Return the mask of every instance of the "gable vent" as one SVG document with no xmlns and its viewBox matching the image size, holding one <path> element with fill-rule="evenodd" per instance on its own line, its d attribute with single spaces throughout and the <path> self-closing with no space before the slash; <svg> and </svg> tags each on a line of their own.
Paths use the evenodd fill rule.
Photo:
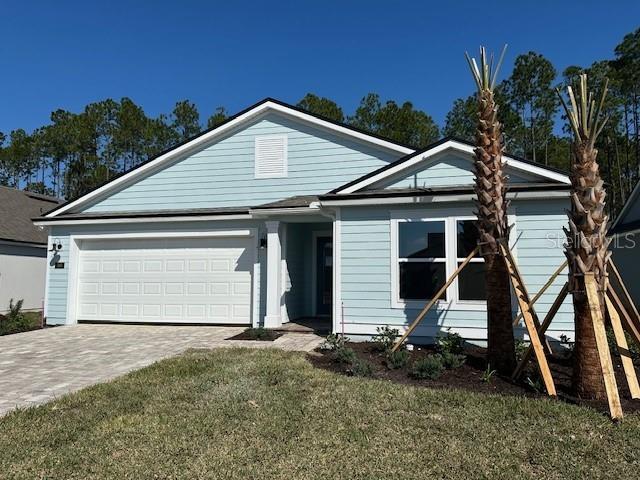
<svg viewBox="0 0 640 480">
<path fill-rule="evenodd" d="M 261 178 L 287 177 L 287 135 L 278 135 L 276 136 L 255 136 L 255 178 Z"/>
</svg>

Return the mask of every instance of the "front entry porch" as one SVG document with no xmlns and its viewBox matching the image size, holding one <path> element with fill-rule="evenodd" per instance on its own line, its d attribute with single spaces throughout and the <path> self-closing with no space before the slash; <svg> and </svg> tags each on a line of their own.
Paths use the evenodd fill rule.
<svg viewBox="0 0 640 480">
<path fill-rule="evenodd" d="M 290 221 L 269 220 L 265 222 L 267 231 L 265 244 L 266 250 L 266 300 L 264 323 L 265 328 L 332 332 L 333 290 L 333 224 L 328 218 L 311 216 Z"/>
</svg>

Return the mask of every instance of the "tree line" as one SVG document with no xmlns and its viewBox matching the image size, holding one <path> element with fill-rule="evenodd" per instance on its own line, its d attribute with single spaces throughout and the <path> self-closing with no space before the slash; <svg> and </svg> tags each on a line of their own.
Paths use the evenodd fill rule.
<svg viewBox="0 0 640 480">
<path fill-rule="evenodd" d="M 226 120 L 228 115 L 224 107 L 218 107 L 203 125 L 197 105 L 187 100 L 177 102 L 172 112 L 151 118 L 128 97 L 118 101 L 110 99 L 88 104 L 80 114 L 58 109 L 51 114 L 50 123 L 30 133 L 18 128 L 7 135 L 0 133 L 0 184 L 67 198 L 73 198 L 162 152 L 170 147 Z M 571 153 L 569 128 L 566 117 L 561 115 L 555 89 L 572 84 L 580 73 L 587 73 L 597 89 L 604 76 L 610 79 L 610 92 L 604 110 L 609 119 L 597 145 L 601 153 L 603 175 L 610 193 L 608 206 L 613 215 L 621 208 L 640 176 L 640 28 L 624 37 L 609 59 L 600 60 L 589 66 L 570 66 L 559 74 L 552 62 L 539 53 L 530 52 L 516 56 L 511 74 L 496 87 L 495 93 L 507 151 L 539 163 L 568 170 Z M 300 107 L 317 114 L 418 148 L 426 146 L 444 135 L 473 140 L 475 133 L 476 96 L 472 94 L 455 100 L 442 126 L 438 126 L 429 114 L 414 107 L 413 103 L 384 100 L 375 93 L 367 94 L 352 114 L 348 116 L 334 100 L 309 93 L 296 104 Z"/>
</svg>

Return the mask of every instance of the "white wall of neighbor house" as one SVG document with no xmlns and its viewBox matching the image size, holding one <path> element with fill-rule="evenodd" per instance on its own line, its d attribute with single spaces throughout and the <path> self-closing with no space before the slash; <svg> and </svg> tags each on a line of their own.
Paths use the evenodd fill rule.
<svg viewBox="0 0 640 480">
<path fill-rule="evenodd" d="M 379 206 L 341 207 L 339 227 L 340 243 L 334 254 L 339 257 L 340 285 L 334 330 L 353 336 L 369 336 L 375 334 L 377 326 L 388 325 L 403 330 L 414 320 L 426 301 L 404 302 L 398 297 L 396 261 L 398 256 L 394 251 L 398 241 L 394 221 L 401 220 L 473 218 L 474 206 L 470 203 L 439 204 L 433 205 L 393 205 L 383 209 Z M 511 239 L 513 250 L 530 294 L 535 294 L 564 260 L 562 226 L 566 224 L 567 201 L 563 199 L 519 200 L 512 203 L 510 221 L 515 225 Z M 447 329 L 460 333 L 465 338 L 479 341 L 486 340 L 486 302 L 456 302 L 457 286 L 456 282 L 449 288 L 447 301 L 441 302 L 430 312 L 412 337 L 415 342 L 428 341 Z M 573 339 L 573 319 L 571 301 L 567 300 L 560 309 L 548 332 L 549 337 L 558 338 L 564 334 Z M 538 315 L 543 318 L 567 278 L 564 274 L 558 277 L 551 287 L 536 304 Z M 447 247 L 447 277 L 455 268 L 456 260 L 449 258 L 452 247 Z M 516 330 L 517 335 L 524 337 L 526 331 L 521 327 Z"/>
<path fill-rule="evenodd" d="M 24 300 L 23 309 L 28 310 L 42 309 L 45 295 L 46 253 L 46 247 L 40 247 L 0 244 L 0 313 L 7 312 L 11 298 L 15 302 L 21 299 Z"/>
</svg>

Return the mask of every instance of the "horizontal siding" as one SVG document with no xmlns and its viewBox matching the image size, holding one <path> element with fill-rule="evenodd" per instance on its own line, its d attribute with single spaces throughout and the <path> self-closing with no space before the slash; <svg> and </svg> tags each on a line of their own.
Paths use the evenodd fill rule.
<svg viewBox="0 0 640 480">
<path fill-rule="evenodd" d="M 246 127 L 207 147 L 102 199 L 85 209 L 89 212 L 126 211 L 189 208 L 210 208 L 234 206 L 253 206 L 295 195 L 316 194 L 324 193 L 361 176 L 394 160 L 400 156 L 293 121 L 281 115 L 270 113 Z M 276 135 L 287 135 L 288 143 L 288 174 L 286 178 L 254 179 L 254 139 L 256 135 Z"/>
<path fill-rule="evenodd" d="M 407 308 L 392 308 L 391 289 L 391 245 L 390 210 L 366 207 L 344 207 L 341 213 L 341 294 L 343 306 L 345 332 L 364 336 L 375 334 L 377 326 L 388 325 L 402 329 L 410 324 L 419 313 L 419 309 Z M 562 234 L 562 227 L 567 221 L 563 212 L 567 205 L 564 201 L 550 200 L 524 201 L 513 201 L 516 224 L 514 233 L 519 239 L 516 245 L 515 254 L 527 286 L 532 295 L 540 289 L 559 265 L 564 261 L 561 243 L 550 242 L 547 238 Z M 460 310 L 452 308 L 447 310 L 433 309 L 415 332 L 415 337 L 431 337 L 449 328 L 460 332 L 468 338 L 479 340 L 486 339 L 486 311 Z M 571 303 L 567 299 L 548 331 L 555 338 L 562 334 L 573 337 L 573 319 Z M 562 274 L 537 303 L 539 317 L 544 317 L 567 277 Z M 446 213 L 437 206 L 422 206 L 406 209 L 425 213 L 425 216 L 436 216 Z M 469 204 L 462 207 L 466 214 L 471 214 L 473 207 Z M 516 331 L 516 335 L 522 337 L 526 331 L 521 326 Z"/>
<path fill-rule="evenodd" d="M 403 173 L 374 185 L 370 188 L 409 188 L 424 187 L 428 188 L 452 186 L 457 185 L 472 185 L 474 182 L 473 166 L 469 159 L 472 157 L 467 157 L 462 153 L 445 153 L 436 160 L 426 166 Z M 507 169 L 510 183 L 526 183 L 531 181 L 524 176 L 516 174 L 513 170 Z"/>
</svg>

